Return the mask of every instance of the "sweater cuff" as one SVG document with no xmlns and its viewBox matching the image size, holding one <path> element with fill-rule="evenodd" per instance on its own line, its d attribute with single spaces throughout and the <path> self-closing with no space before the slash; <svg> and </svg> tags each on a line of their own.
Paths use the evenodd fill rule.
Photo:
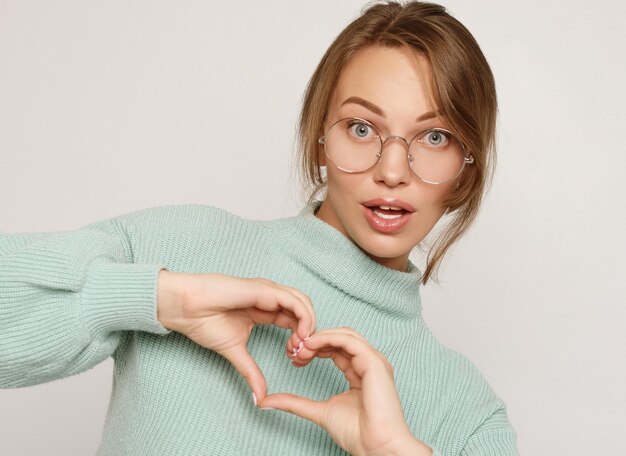
<svg viewBox="0 0 626 456">
<path fill-rule="evenodd" d="M 166 268 L 160 265 L 151 264 L 95 262 L 89 266 L 86 277 L 86 281 L 81 291 L 80 298 L 80 309 L 86 324 L 92 335 L 100 337 L 115 331 L 143 331 L 163 335 L 169 334 L 171 331 L 164 327 L 157 318 L 157 283 L 159 271 Z"/>
</svg>

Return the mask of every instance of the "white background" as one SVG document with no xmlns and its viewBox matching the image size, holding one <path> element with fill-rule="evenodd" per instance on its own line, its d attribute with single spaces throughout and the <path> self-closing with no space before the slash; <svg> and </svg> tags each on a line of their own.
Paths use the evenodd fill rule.
<svg viewBox="0 0 626 456">
<path fill-rule="evenodd" d="M 449 0 L 446 7 L 474 33 L 496 76 L 500 104 L 498 171 L 479 220 L 442 266 L 440 283 L 423 288 L 424 318 L 442 343 L 470 357 L 506 404 L 523 455 L 626 455 L 623 437 L 626 402 L 625 337 L 626 219 L 624 204 L 626 77 L 626 6 L 617 0 L 528 2 L 485 0 Z M 247 218 L 270 219 L 294 214 L 303 204 L 293 169 L 295 126 L 304 86 L 331 39 L 360 12 L 362 0 L 232 2 L 184 1 L 1 1 L 0 6 L 0 231 L 11 232 L 71 230 L 94 221 L 151 206 L 191 203 L 215 205 Z M 112 359 L 84 374 L 35 387 L 0 391 L 0 453 L 4 455 L 92 455 L 98 446 L 110 394 Z"/>
</svg>

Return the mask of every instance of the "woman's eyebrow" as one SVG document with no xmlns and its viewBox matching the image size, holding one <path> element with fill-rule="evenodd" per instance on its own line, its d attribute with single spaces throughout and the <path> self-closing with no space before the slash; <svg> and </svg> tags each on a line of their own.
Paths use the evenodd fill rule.
<svg viewBox="0 0 626 456">
<path fill-rule="evenodd" d="M 355 96 L 351 96 L 344 101 L 341 106 L 352 103 L 360 105 L 373 112 L 381 117 L 386 118 L 383 109 L 371 102 L 360 97 Z M 416 122 L 419 122 L 436 117 L 440 114 L 438 111 L 429 111 L 417 117 Z"/>
<path fill-rule="evenodd" d="M 360 97 L 352 96 L 344 101 L 341 106 L 351 103 L 360 105 L 380 116 L 384 118 L 386 117 L 382 109 L 376 105 Z"/>
<path fill-rule="evenodd" d="M 438 111 L 429 111 L 417 117 L 416 122 L 419 122 L 440 116 L 441 113 Z"/>
</svg>

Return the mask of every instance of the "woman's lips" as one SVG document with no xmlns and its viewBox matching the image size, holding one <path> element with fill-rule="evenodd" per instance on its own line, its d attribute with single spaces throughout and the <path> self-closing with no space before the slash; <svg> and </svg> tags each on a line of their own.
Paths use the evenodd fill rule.
<svg viewBox="0 0 626 456">
<path fill-rule="evenodd" d="M 400 216 L 396 218 L 384 218 L 376 214 L 375 212 L 379 207 L 368 207 L 364 205 L 361 205 L 362 211 L 365 218 L 371 227 L 376 231 L 387 234 L 396 232 L 402 229 L 410 220 L 412 216 L 413 212 L 402 212 Z"/>
</svg>

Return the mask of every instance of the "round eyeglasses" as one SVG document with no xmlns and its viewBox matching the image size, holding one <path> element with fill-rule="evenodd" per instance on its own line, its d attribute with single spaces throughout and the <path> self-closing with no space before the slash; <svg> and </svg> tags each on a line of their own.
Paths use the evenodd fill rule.
<svg viewBox="0 0 626 456">
<path fill-rule="evenodd" d="M 330 126 L 323 136 L 318 139 L 319 144 L 323 145 L 327 157 L 338 169 L 350 173 L 357 173 L 366 171 L 374 166 L 381 158 L 384 146 L 389 140 L 396 139 L 404 142 L 408 149 L 407 158 L 409 166 L 413 173 L 424 182 L 432 184 L 444 184 L 458 177 L 466 164 L 471 164 L 475 161 L 472 155 L 466 156 L 463 144 L 449 131 L 441 128 L 433 128 L 425 130 L 415 136 L 409 141 L 399 136 L 388 136 L 384 141 L 376 127 L 370 122 L 363 119 L 351 117 L 338 120 Z"/>
</svg>

